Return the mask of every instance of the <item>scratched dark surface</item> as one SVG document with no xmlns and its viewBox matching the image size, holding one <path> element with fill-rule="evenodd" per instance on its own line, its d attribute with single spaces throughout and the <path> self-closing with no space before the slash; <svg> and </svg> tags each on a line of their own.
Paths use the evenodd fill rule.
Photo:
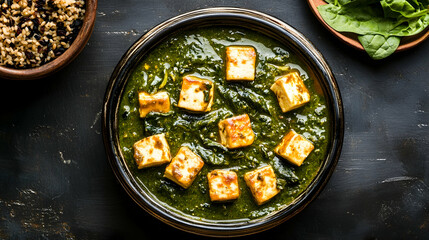
<svg viewBox="0 0 429 240">
<path fill-rule="evenodd" d="M 396 54 L 382 61 L 372 61 L 366 55 L 343 44 L 324 29 L 312 14 L 305 1 L 212 1 L 208 0 L 192 1 L 163 0 L 153 1 L 131 0 L 100 0 L 94 32 L 87 46 L 74 62 L 52 77 L 36 81 L 0 81 L 0 239 L 157 239 L 161 236 L 195 239 L 199 237 L 175 229 L 157 220 L 139 208 L 128 196 L 117 182 L 107 162 L 102 141 L 100 118 L 103 98 L 109 77 L 118 61 L 131 44 L 149 29 L 166 19 L 194 9 L 216 6 L 233 6 L 254 9 L 273 15 L 285 21 L 308 37 L 327 59 L 337 79 L 343 98 L 345 110 L 345 137 L 342 155 L 333 176 L 320 196 L 297 216 L 275 228 L 248 238 L 258 239 L 269 237 L 295 239 L 429 239 L 429 40 L 408 51 Z"/>
</svg>

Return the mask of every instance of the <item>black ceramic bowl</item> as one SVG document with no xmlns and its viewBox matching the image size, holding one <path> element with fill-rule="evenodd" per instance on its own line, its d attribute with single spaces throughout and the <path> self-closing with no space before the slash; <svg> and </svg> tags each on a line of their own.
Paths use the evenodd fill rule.
<svg viewBox="0 0 429 240">
<path fill-rule="evenodd" d="M 285 23 L 271 16 L 256 11 L 236 8 L 210 8 L 189 12 L 165 21 L 152 29 L 134 43 L 122 58 L 114 70 L 107 88 L 103 108 L 103 134 L 104 142 L 109 161 L 115 175 L 131 198 L 140 206 L 149 213 L 167 224 L 186 231 L 202 235 L 224 237 L 239 236 L 251 234 L 271 228 L 289 219 L 306 207 L 321 191 L 332 174 L 340 155 L 342 144 L 344 127 L 342 101 L 339 90 L 331 70 L 319 51 L 300 33 Z M 138 183 L 125 162 L 118 140 L 117 117 L 118 109 L 122 93 L 129 77 L 133 70 L 146 54 L 158 44 L 176 32 L 198 26 L 214 26 L 212 25 L 240 26 L 259 32 L 279 41 L 289 48 L 291 52 L 301 57 L 303 63 L 307 65 L 324 94 L 329 108 L 329 112 L 332 123 L 328 153 L 318 173 L 307 189 L 295 199 L 293 203 L 286 207 L 261 218 L 245 221 L 222 221 L 196 220 L 166 207 L 152 196 L 145 187 Z"/>
</svg>

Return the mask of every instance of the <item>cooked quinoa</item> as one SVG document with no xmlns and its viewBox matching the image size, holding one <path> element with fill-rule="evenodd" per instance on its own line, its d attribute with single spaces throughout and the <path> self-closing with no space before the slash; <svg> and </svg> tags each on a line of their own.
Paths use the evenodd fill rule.
<svg viewBox="0 0 429 240">
<path fill-rule="evenodd" d="M 31 68 L 43 65 L 59 56 L 68 49 L 77 35 L 83 23 L 83 19 L 85 14 L 85 2 L 82 0 L 0 0 L 0 46 L 1 52 L 0 65 L 15 68 Z"/>
</svg>

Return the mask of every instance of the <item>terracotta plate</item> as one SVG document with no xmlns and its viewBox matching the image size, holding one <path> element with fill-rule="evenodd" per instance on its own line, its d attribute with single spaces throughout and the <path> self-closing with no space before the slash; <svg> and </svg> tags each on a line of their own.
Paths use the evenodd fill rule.
<svg viewBox="0 0 429 240">
<path fill-rule="evenodd" d="M 322 18 L 320 14 L 316 8 L 321 5 L 328 4 L 322 0 L 307 0 L 310 7 L 314 14 L 323 25 L 337 37 L 346 43 L 358 49 L 364 50 L 362 46 L 358 40 L 357 35 L 352 33 L 341 33 L 336 31 L 327 24 Z M 407 37 L 403 37 L 399 46 L 396 51 L 400 51 L 405 50 L 414 46 L 422 42 L 429 37 L 429 28 L 427 28 L 420 33 L 416 35 Z"/>
</svg>

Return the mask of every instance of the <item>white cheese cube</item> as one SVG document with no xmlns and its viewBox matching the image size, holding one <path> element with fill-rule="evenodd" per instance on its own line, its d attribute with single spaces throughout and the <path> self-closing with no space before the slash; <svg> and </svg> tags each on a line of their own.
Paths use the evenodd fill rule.
<svg viewBox="0 0 429 240">
<path fill-rule="evenodd" d="M 214 97 L 214 86 L 213 82 L 209 80 L 203 79 L 193 76 L 188 75 L 183 77 L 183 81 L 178 104 L 179 107 L 192 111 L 199 112 L 206 112 L 210 111 L 213 103 Z"/>
<path fill-rule="evenodd" d="M 297 72 L 293 72 L 288 74 L 277 79 L 270 89 L 276 94 L 278 101 L 282 111 L 285 112 L 295 109 L 301 106 L 310 101 L 310 94 L 299 74 Z"/>
<path fill-rule="evenodd" d="M 262 167 L 252 171 L 245 173 L 244 178 L 247 185 L 250 189 L 253 196 L 257 204 L 261 205 L 265 203 L 281 191 L 277 188 L 277 180 L 273 168 L 269 165 L 266 166 Z"/>
<path fill-rule="evenodd" d="M 240 194 L 237 175 L 235 172 L 227 170 L 212 170 L 207 176 L 209 184 L 209 192 L 211 201 L 225 201 L 234 200 L 238 198 Z"/>
<path fill-rule="evenodd" d="M 291 163 L 297 166 L 300 166 L 314 148 L 313 144 L 303 136 L 297 133 L 293 130 L 290 130 L 284 137 L 280 143 L 276 147 L 274 150 L 275 153 L 287 160 Z"/>
<path fill-rule="evenodd" d="M 170 111 L 170 101 L 169 96 L 167 92 L 159 92 L 155 94 L 151 95 L 145 92 L 139 92 L 139 109 L 140 117 L 143 118 L 150 112 L 161 112 L 165 113 Z"/>
<path fill-rule="evenodd" d="M 204 165 L 204 161 L 187 147 L 183 146 L 179 150 L 176 156 L 172 159 L 170 164 L 167 167 L 164 173 L 164 177 L 165 177 L 171 180 L 186 189 L 191 185 Z"/>
<path fill-rule="evenodd" d="M 236 116 L 222 120 L 218 124 L 221 141 L 221 144 L 230 149 L 248 146 L 252 144 L 255 136 L 253 130 L 252 130 L 249 116 L 246 114 Z"/>
<path fill-rule="evenodd" d="M 164 132 L 163 134 L 154 135 L 143 139 L 137 142 L 133 145 L 134 157 L 138 166 L 138 169 L 140 169 L 153 166 L 157 166 L 166 163 L 170 162 L 171 157 L 170 152 L 169 146 L 166 140 Z"/>
<path fill-rule="evenodd" d="M 230 81 L 243 80 L 251 81 L 255 79 L 256 54 L 255 48 L 248 46 L 230 46 L 226 48 L 226 80 Z"/>
</svg>

